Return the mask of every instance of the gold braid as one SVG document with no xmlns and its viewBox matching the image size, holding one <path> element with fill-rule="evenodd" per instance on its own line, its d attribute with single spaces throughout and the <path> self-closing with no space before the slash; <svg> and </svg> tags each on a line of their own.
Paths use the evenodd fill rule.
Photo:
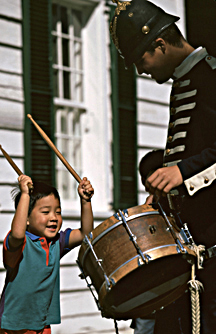
<svg viewBox="0 0 216 334">
<path fill-rule="evenodd" d="M 119 13 L 123 10 L 126 10 L 126 7 L 129 5 L 131 5 L 131 2 L 127 1 L 120 2 L 119 0 L 112 0 L 112 2 L 117 4 L 117 8 L 115 10 L 115 15 L 112 22 L 110 24 L 110 33 L 113 41 L 118 51 L 121 53 L 121 51 L 119 49 L 119 45 L 118 38 L 116 34 L 117 26 L 117 16 L 121 14 Z"/>
</svg>

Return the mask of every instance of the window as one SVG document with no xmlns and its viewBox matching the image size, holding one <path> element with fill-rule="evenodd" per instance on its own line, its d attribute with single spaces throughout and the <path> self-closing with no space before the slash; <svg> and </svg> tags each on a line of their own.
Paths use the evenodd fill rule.
<svg viewBox="0 0 216 334">
<path fill-rule="evenodd" d="M 78 102 L 83 102 L 83 76 L 82 53 L 82 41 L 81 37 L 82 27 L 82 15 L 81 11 L 54 4 L 53 7 L 53 28 L 52 32 L 53 38 L 53 47 L 54 93 L 55 97 L 62 99 L 70 100 Z"/>
<path fill-rule="evenodd" d="M 80 165 L 81 167 L 81 139 L 80 118 L 80 114 L 79 110 L 67 108 L 62 109 L 58 108 L 56 114 L 56 144 L 58 148 L 65 158 L 79 175 L 81 174 Z M 57 187 L 61 195 L 63 200 L 69 200 L 67 199 L 75 200 L 77 192 L 77 184 L 75 179 L 70 174 L 60 160 L 57 157 L 56 161 L 57 181 Z"/>
<path fill-rule="evenodd" d="M 52 10 L 53 14 L 52 39 L 53 51 L 53 78 L 54 94 L 56 134 L 55 133 L 56 142 L 56 146 L 75 171 L 80 175 L 82 163 L 81 154 L 82 143 L 81 128 L 81 115 L 84 109 L 84 95 L 83 74 L 82 51 L 82 12 L 76 8 L 68 7 L 57 4 L 53 4 Z M 56 159 L 56 171 L 57 187 L 63 200 L 77 200 L 77 181 L 73 178 L 59 159 Z"/>
</svg>

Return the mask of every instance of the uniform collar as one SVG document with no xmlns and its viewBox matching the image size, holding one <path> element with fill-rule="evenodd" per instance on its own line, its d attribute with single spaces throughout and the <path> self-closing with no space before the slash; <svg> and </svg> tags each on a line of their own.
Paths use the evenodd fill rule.
<svg viewBox="0 0 216 334">
<path fill-rule="evenodd" d="M 180 78 L 189 72 L 197 63 L 208 55 L 207 51 L 205 48 L 201 47 L 199 47 L 190 54 L 175 70 L 173 75 L 175 79 L 179 79 Z"/>
</svg>

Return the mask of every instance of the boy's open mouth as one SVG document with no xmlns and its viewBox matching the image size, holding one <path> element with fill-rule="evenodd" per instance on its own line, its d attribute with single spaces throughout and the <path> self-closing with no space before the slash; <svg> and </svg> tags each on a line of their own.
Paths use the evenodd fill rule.
<svg viewBox="0 0 216 334">
<path fill-rule="evenodd" d="M 57 226 L 56 224 L 52 224 L 54 225 L 49 225 L 46 227 L 50 230 L 56 230 Z"/>
</svg>

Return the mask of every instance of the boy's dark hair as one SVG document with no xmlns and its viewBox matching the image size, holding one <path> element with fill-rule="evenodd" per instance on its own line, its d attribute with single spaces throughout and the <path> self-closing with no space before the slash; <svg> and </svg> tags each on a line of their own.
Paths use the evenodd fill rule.
<svg viewBox="0 0 216 334">
<path fill-rule="evenodd" d="M 30 215 L 35 205 L 36 201 L 42 198 L 53 194 L 55 198 L 59 200 L 59 204 L 60 202 L 60 197 L 58 192 L 57 189 L 49 185 L 42 182 L 36 181 L 33 184 L 33 191 L 31 191 L 30 196 L 30 201 L 28 213 L 28 217 Z M 15 209 L 17 208 L 21 195 L 21 191 L 19 191 L 15 196 L 15 200 L 14 198 L 15 204 Z"/>
<path fill-rule="evenodd" d="M 161 38 L 169 44 L 173 46 L 175 46 L 181 48 L 183 47 L 183 41 L 185 41 L 185 39 L 182 34 L 181 32 L 175 23 L 172 24 L 158 35 L 157 38 Z M 154 53 L 156 47 L 158 46 L 156 42 L 154 41 L 153 41 L 148 48 L 147 51 L 151 53 Z"/>
</svg>

